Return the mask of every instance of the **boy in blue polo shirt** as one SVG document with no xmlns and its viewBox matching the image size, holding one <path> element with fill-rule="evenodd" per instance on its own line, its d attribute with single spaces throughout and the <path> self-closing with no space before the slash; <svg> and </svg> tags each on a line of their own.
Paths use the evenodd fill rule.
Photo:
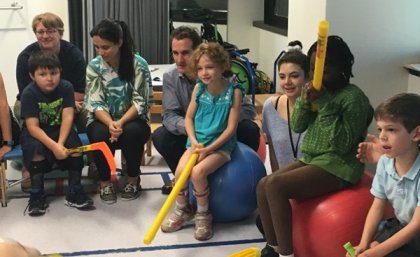
<svg viewBox="0 0 420 257">
<path fill-rule="evenodd" d="M 361 240 L 355 251 L 357 257 L 377 256 L 398 257 L 420 256 L 420 159 L 419 152 L 420 130 L 420 113 L 416 111 L 420 105 L 420 96 L 416 94 L 403 93 L 395 96 L 380 104 L 375 111 L 375 116 L 379 133 L 379 141 L 383 154 L 380 158 L 377 167 L 371 190 L 374 200 L 367 217 Z M 377 228 L 382 219 L 388 202 L 393 206 L 395 213 L 395 218 L 388 220 L 382 230 L 378 232 Z"/>
</svg>

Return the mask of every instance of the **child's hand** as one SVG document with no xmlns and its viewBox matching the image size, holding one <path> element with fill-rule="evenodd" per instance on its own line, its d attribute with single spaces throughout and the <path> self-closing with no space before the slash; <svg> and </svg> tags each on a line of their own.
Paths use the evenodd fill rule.
<svg viewBox="0 0 420 257">
<path fill-rule="evenodd" d="M 322 96 L 325 92 L 325 87 L 322 86 L 320 90 L 315 89 L 313 86 L 312 82 L 309 82 L 305 84 L 304 89 L 304 98 L 305 102 L 310 103 L 314 102 L 316 100 Z"/>
<path fill-rule="evenodd" d="M 194 152 L 199 154 L 198 162 L 199 162 L 205 158 L 213 152 L 214 151 L 210 151 L 207 147 L 203 148 L 194 150 L 196 151 Z"/>
<path fill-rule="evenodd" d="M 383 150 L 377 137 L 371 134 L 368 134 L 367 137 L 369 141 L 367 142 L 363 142 L 359 144 L 356 157 L 363 163 L 365 163 L 376 164 L 378 161 L 383 152 L 381 151 Z"/>
<path fill-rule="evenodd" d="M 204 147 L 203 145 L 198 143 L 197 140 L 193 139 L 191 139 L 191 148 L 193 151 L 193 153 L 196 153 L 197 150 L 202 148 Z"/>
<path fill-rule="evenodd" d="M 361 254 L 367 250 L 368 248 L 369 247 L 365 246 L 359 244 L 359 245 L 354 247 L 355 256 L 364 256 L 359 254 Z M 351 257 L 347 252 L 346 257 Z"/>
<path fill-rule="evenodd" d="M 57 160 L 62 160 L 67 158 L 68 157 L 67 148 L 62 145 L 58 143 L 57 142 L 55 149 L 53 151 L 54 155 Z"/>
</svg>

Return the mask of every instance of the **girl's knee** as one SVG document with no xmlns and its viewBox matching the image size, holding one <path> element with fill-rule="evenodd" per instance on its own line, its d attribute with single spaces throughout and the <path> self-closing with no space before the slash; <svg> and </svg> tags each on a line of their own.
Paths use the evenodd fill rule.
<svg viewBox="0 0 420 257">
<path fill-rule="evenodd" d="M 205 172 L 201 169 L 196 166 L 194 167 L 193 167 L 191 171 L 191 175 L 190 176 L 193 183 L 194 184 L 202 184 L 204 181 L 207 182 L 207 176 L 205 176 Z"/>
</svg>

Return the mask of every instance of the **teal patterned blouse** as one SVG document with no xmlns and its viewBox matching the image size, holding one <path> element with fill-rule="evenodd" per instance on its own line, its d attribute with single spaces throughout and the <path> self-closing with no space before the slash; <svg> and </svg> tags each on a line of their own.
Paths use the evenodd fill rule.
<svg viewBox="0 0 420 257">
<path fill-rule="evenodd" d="M 85 100 L 84 98 L 85 108 L 89 111 L 87 125 L 95 120 L 95 112 L 102 110 L 108 112 L 114 121 L 120 119 L 133 104 L 136 108 L 140 117 L 148 121 L 147 112 L 148 112 L 149 90 L 151 83 L 150 73 L 147 62 L 140 56 L 136 54 L 134 62 L 135 76 L 134 83 L 130 83 L 120 80 L 117 71 L 112 68 L 108 63 L 103 60 L 101 56 L 97 56 L 88 64 L 86 74 L 86 79 Z"/>
</svg>

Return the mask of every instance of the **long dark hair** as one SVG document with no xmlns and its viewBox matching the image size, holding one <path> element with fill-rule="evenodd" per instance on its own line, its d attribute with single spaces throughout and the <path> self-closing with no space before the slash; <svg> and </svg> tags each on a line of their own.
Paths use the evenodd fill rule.
<svg viewBox="0 0 420 257">
<path fill-rule="evenodd" d="M 132 38 L 131 34 L 127 25 L 124 21 L 119 21 L 106 18 L 98 23 L 90 32 L 90 37 L 96 36 L 114 43 L 114 44 L 118 44 L 121 38 L 123 42 L 120 48 L 120 58 L 119 63 L 118 74 L 121 80 L 132 83 L 134 80 L 134 57 L 135 49 L 134 42 Z"/>
</svg>

